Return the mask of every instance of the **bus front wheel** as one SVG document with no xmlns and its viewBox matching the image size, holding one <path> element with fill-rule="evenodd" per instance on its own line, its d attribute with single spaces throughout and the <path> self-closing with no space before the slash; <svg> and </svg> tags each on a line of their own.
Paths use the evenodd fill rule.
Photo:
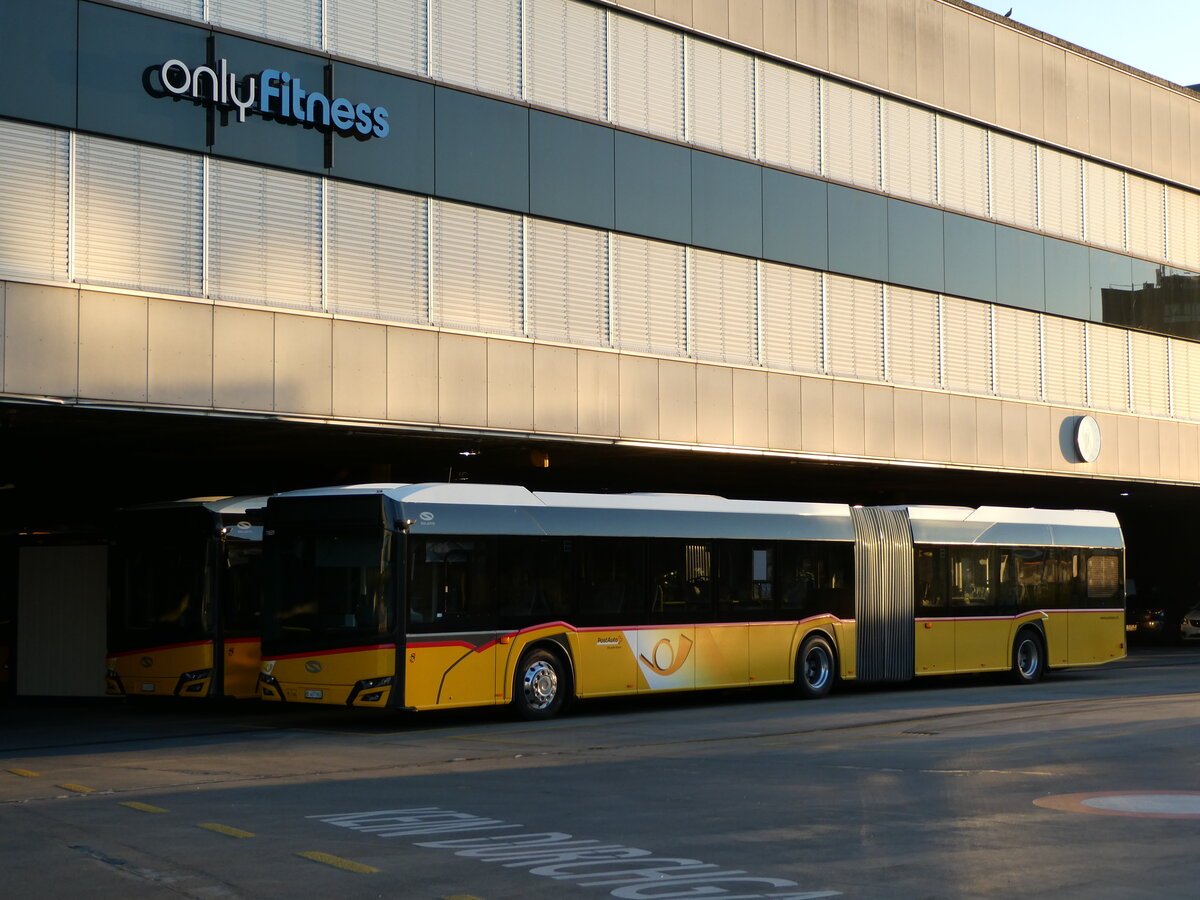
<svg viewBox="0 0 1200 900">
<path fill-rule="evenodd" d="M 796 686 L 801 697 L 805 699 L 817 699 L 825 696 L 830 692 L 835 677 L 834 654 L 832 648 L 827 639 L 819 635 L 811 635 L 803 643 L 797 658 L 796 671 Z"/>
<path fill-rule="evenodd" d="M 513 701 L 517 713 L 524 719 L 532 720 L 552 718 L 562 710 L 568 698 L 570 690 L 570 673 L 560 655 L 545 649 L 536 649 L 523 656 L 515 675 Z"/>
<path fill-rule="evenodd" d="M 1038 681 L 1045 671 L 1045 653 L 1044 644 L 1035 630 L 1031 628 L 1026 628 L 1019 632 L 1013 646 L 1011 672 L 1013 681 L 1019 684 L 1029 684 Z"/>
</svg>

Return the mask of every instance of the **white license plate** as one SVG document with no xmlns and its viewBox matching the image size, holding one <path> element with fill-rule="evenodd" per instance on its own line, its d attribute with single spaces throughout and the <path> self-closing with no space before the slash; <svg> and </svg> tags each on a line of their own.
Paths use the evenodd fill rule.
<svg viewBox="0 0 1200 900">
<path fill-rule="evenodd" d="M 141 686 L 141 690 L 144 692 L 154 692 L 156 688 L 156 685 L 152 683 L 143 683 Z"/>
<path fill-rule="evenodd" d="M 323 698 L 323 690 L 305 690 L 305 698 L 315 700 Z"/>
</svg>

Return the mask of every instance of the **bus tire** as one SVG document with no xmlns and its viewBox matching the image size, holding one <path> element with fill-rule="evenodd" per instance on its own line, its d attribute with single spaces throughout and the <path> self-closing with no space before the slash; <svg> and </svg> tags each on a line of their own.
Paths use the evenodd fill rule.
<svg viewBox="0 0 1200 900">
<path fill-rule="evenodd" d="M 1011 677 L 1016 684 L 1031 684 L 1037 682 L 1044 674 L 1046 663 L 1045 643 L 1035 628 L 1026 627 L 1019 631 L 1014 642 L 1012 653 L 1012 662 Z"/>
<path fill-rule="evenodd" d="M 566 704 L 572 689 L 570 672 L 561 655 L 544 648 L 535 648 L 522 656 L 514 677 L 513 704 L 520 718 L 531 720 L 549 719 L 560 713 Z"/>
<path fill-rule="evenodd" d="M 822 635 L 814 634 L 805 639 L 797 656 L 795 686 L 802 699 L 816 699 L 826 696 L 830 691 L 836 676 L 835 656 L 829 641 Z"/>
</svg>

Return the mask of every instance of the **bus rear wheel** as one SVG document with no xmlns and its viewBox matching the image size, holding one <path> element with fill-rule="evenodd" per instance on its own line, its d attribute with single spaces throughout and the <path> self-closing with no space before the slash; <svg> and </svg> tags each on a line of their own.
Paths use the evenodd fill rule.
<svg viewBox="0 0 1200 900">
<path fill-rule="evenodd" d="M 1013 645 L 1011 677 L 1014 682 L 1020 684 L 1029 684 L 1038 681 L 1045 672 L 1045 655 L 1044 644 L 1035 629 L 1026 628 L 1019 632 Z"/>
<path fill-rule="evenodd" d="M 803 643 L 797 658 L 796 669 L 796 688 L 803 699 L 817 699 L 825 696 L 830 692 L 835 677 L 834 656 L 833 650 L 827 639 L 819 635 L 811 635 Z"/>
<path fill-rule="evenodd" d="M 528 720 L 549 719 L 561 712 L 569 696 L 571 688 L 570 673 L 560 655 L 545 649 L 536 649 L 527 653 L 522 659 L 517 669 L 514 681 L 513 703 L 519 716 Z"/>
</svg>

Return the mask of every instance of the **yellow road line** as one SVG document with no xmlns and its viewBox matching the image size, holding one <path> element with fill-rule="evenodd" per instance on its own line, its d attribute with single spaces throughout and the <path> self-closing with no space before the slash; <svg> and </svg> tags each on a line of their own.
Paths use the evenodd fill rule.
<svg viewBox="0 0 1200 900">
<path fill-rule="evenodd" d="M 6 770 L 11 773 L 23 777 L 38 777 L 39 774 L 25 769 L 11 768 Z"/>
<path fill-rule="evenodd" d="M 57 787 L 80 793 L 90 793 L 94 791 L 94 789 L 81 785 L 69 783 L 56 784 Z"/>
<path fill-rule="evenodd" d="M 318 851 L 305 851 L 295 854 L 301 857 L 348 871 L 365 874 L 379 872 L 379 869 L 360 863 L 348 860 Z"/>
<path fill-rule="evenodd" d="M 232 827 L 216 823 L 197 823 L 197 827 L 203 828 L 218 833 L 237 838 L 247 838 L 256 836 L 253 833 Z"/>
<path fill-rule="evenodd" d="M 123 801 L 118 804 L 133 809 L 149 813 L 166 813 L 168 810 L 136 801 Z"/>
</svg>

